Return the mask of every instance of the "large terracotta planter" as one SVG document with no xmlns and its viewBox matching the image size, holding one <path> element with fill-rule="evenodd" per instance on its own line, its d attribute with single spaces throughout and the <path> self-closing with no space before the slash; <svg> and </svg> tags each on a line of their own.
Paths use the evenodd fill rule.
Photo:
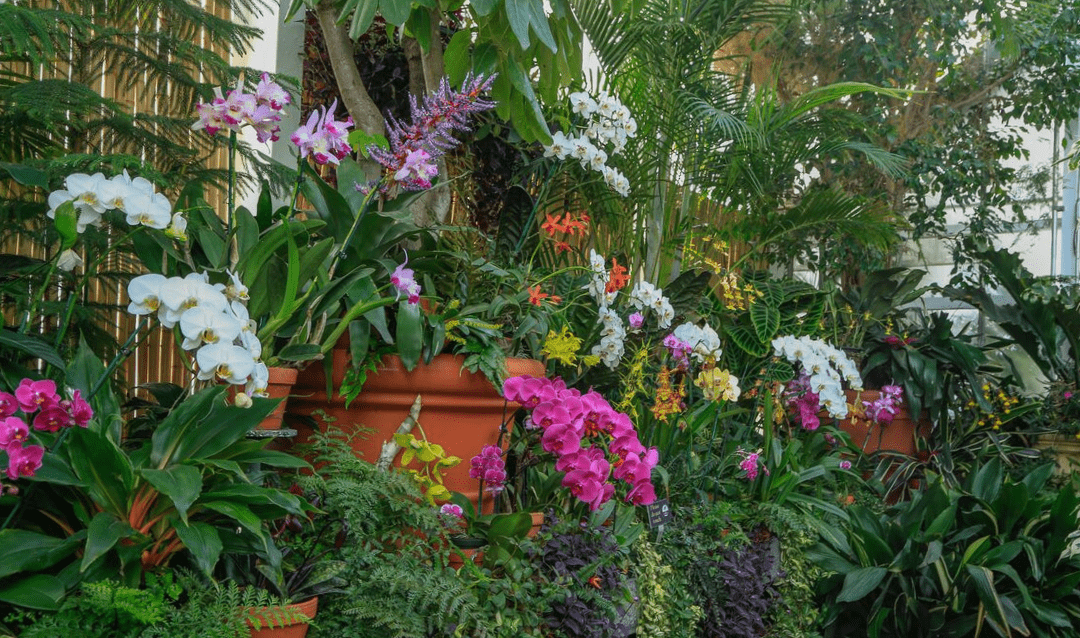
<svg viewBox="0 0 1080 638">
<path fill-rule="evenodd" d="M 259 629 L 256 624 L 249 620 L 251 638 L 305 638 L 310 624 L 306 621 L 300 621 L 279 626 L 275 620 L 273 628 L 268 626 L 270 620 L 275 619 L 272 615 L 268 617 L 259 613 L 266 613 L 265 607 L 263 610 L 251 610 L 250 615 L 258 620 Z M 287 606 L 291 612 L 298 612 L 309 620 L 315 617 L 318 605 L 318 597 L 314 597 L 306 601 Z"/>
<path fill-rule="evenodd" d="M 315 365 L 303 370 L 295 387 L 289 410 L 289 414 L 312 415 L 319 410 L 336 419 L 333 426 L 349 434 L 358 430 L 370 430 L 352 438 L 352 447 L 361 458 L 374 463 L 378 458 L 383 442 L 389 440 L 408 415 L 417 395 L 423 396 L 419 422 L 429 442 L 440 444 L 448 455 L 461 457 L 462 463 L 443 472 L 444 484 L 449 490 L 464 493 L 476 504 L 479 488 L 479 482 L 469 477 L 470 460 L 483 446 L 498 444 L 500 428 L 506 422 L 508 429 L 519 404 L 507 403 L 483 375 L 462 371 L 463 355 L 439 355 L 429 364 L 422 364 L 407 372 L 397 356 L 385 356 L 375 373 L 369 374 L 361 394 L 346 409 L 343 397 L 337 396 L 346 368 L 347 350 L 334 351 L 332 385 L 335 396 L 327 397 L 325 376 L 322 366 Z M 544 376 L 543 362 L 524 359 L 507 359 L 510 376 L 523 375 Z M 292 422 L 299 432 L 298 441 L 303 442 L 312 434 L 310 424 Z M 503 446 L 508 443 L 508 437 L 503 437 Z M 489 497 L 484 507 L 491 506 Z M 419 437 L 419 428 L 412 433 Z"/>
<path fill-rule="evenodd" d="M 838 422 L 837 426 L 849 435 L 853 444 L 861 448 L 866 454 L 878 451 L 888 451 L 913 456 L 917 450 L 916 436 L 925 438 L 930 433 L 930 422 L 925 419 L 915 422 L 904 405 L 900 406 L 898 413 L 889 425 L 883 427 L 863 417 L 852 414 L 852 407 L 861 407 L 863 401 L 872 402 L 880 397 L 880 392 L 875 390 L 864 390 L 860 392 L 845 390 L 849 408 L 849 417 Z"/>
</svg>

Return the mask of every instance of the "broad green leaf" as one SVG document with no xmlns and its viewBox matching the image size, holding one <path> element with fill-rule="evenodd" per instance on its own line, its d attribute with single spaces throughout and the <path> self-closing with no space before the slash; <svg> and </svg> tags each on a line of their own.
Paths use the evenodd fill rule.
<svg viewBox="0 0 1080 638">
<path fill-rule="evenodd" d="M 406 300 L 399 303 L 397 320 L 396 341 L 399 355 L 406 369 L 411 370 L 415 368 L 419 361 L 422 353 L 423 341 L 423 323 L 419 304 L 409 304 Z"/>
<path fill-rule="evenodd" d="M 975 586 L 976 593 L 986 609 L 989 616 L 1003 626 L 1013 626 L 1007 620 L 1001 599 L 993 583 L 994 579 L 993 573 L 988 568 L 978 565 L 966 565 L 965 569 Z"/>
<path fill-rule="evenodd" d="M 380 0 L 379 7 L 381 13 L 388 23 L 398 26 L 404 25 L 410 14 L 412 7 L 412 0 Z"/>
<path fill-rule="evenodd" d="M 155 431 L 152 438 L 151 463 L 158 469 L 163 469 L 173 464 L 214 456 L 233 444 L 242 440 L 247 432 L 256 428 L 259 423 L 274 410 L 276 402 L 271 400 L 255 401 L 250 408 L 241 408 L 225 401 L 226 388 L 222 385 L 203 390 L 188 398 L 170 413 Z"/>
<path fill-rule="evenodd" d="M 992 503 L 996 498 L 1000 490 L 1003 481 L 1004 471 L 999 459 L 995 457 L 978 470 L 975 476 L 972 487 L 972 494 L 986 503 Z"/>
<path fill-rule="evenodd" d="M 187 524 L 187 513 L 192 504 L 197 500 L 202 490 L 203 482 L 203 476 L 199 469 L 190 465 L 177 464 L 160 470 L 156 469 L 141 469 L 140 473 L 153 487 L 172 501 L 182 521 Z"/>
<path fill-rule="evenodd" d="M 102 433 L 82 428 L 72 428 L 63 448 L 75 473 L 86 486 L 86 491 L 98 507 L 119 517 L 124 516 L 128 510 L 128 505 L 134 481 L 134 474 L 130 457 L 118 448 L 115 442 Z"/>
<path fill-rule="evenodd" d="M 506 0 L 505 5 L 506 17 L 510 24 L 512 30 L 519 42 L 521 49 L 528 49 L 530 44 L 529 31 L 531 16 L 531 9 L 529 5 L 535 0 Z"/>
<path fill-rule="evenodd" d="M 470 69 L 470 51 L 472 43 L 472 31 L 468 29 L 459 29 L 451 38 L 444 51 L 444 70 L 451 83 L 459 86 Z M 350 133 L 350 143 L 353 141 Z"/>
<path fill-rule="evenodd" d="M 845 576 L 843 588 L 837 597 L 837 602 L 854 602 L 862 599 L 878 586 L 887 573 L 886 569 L 882 567 L 865 567 L 850 572 Z"/>
<path fill-rule="evenodd" d="M 52 575 L 38 574 L 15 582 L 0 589 L 0 601 L 21 607 L 49 611 L 53 611 L 59 608 L 59 604 L 66 592 L 62 581 Z"/>
<path fill-rule="evenodd" d="M 136 533 L 128 523 L 107 512 L 99 512 L 91 521 L 87 529 L 86 544 L 80 570 L 85 572 L 91 564 L 110 550 L 122 539 Z"/>
<path fill-rule="evenodd" d="M 11 348 L 24 353 L 32 357 L 40 358 L 47 363 L 60 369 L 65 367 L 65 361 L 52 346 L 38 338 L 16 332 L 12 330 L 0 329 L 0 347 Z"/>
<path fill-rule="evenodd" d="M 279 350 L 277 357 L 284 361 L 292 361 L 296 362 L 303 361 L 308 361 L 320 358 L 321 354 L 321 350 L 319 344 L 291 344 Z"/>
<path fill-rule="evenodd" d="M 190 525 L 179 525 L 175 528 L 178 537 L 194 558 L 196 563 L 202 572 L 208 576 L 212 574 L 222 551 L 223 545 L 217 529 L 207 523 L 197 522 Z"/>
<path fill-rule="evenodd" d="M 15 164 L 6 162 L 0 162 L 0 170 L 7 172 L 14 181 L 20 185 L 37 187 L 43 189 L 49 189 L 48 177 L 46 173 L 40 170 L 19 164 Z"/>
<path fill-rule="evenodd" d="M 65 538 L 58 538 L 26 530 L 8 528 L 0 532 L 0 578 L 23 571 L 35 571 L 45 569 L 71 553 L 81 544 L 82 535 Z"/>
</svg>

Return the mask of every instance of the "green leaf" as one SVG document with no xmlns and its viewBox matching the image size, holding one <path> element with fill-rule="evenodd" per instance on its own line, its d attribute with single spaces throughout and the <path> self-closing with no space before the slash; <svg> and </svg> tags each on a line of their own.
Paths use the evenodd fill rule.
<svg viewBox="0 0 1080 638">
<path fill-rule="evenodd" d="M 1002 602 L 993 583 L 994 578 L 993 574 L 988 568 L 978 565 L 966 565 L 965 569 L 972 580 L 979 598 L 982 602 L 991 618 L 1003 626 L 1011 626 L 1006 617 Z"/>
<path fill-rule="evenodd" d="M 65 588 L 62 581 L 51 575 L 38 574 L 13 583 L 0 589 L 0 601 L 22 607 L 41 610 L 53 611 L 59 608 L 59 604 L 65 595 Z"/>
<path fill-rule="evenodd" d="M 355 40 L 360 38 L 370 27 L 379 4 L 379 0 L 360 0 L 353 13 L 349 31 L 349 37 Z M 339 21 L 343 20 L 346 16 L 342 15 Z"/>
<path fill-rule="evenodd" d="M 87 529 L 87 538 L 83 557 L 80 567 L 80 571 L 84 572 L 99 558 L 110 550 L 122 539 L 136 533 L 128 523 L 107 512 L 98 512 L 91 521 Z"/>
<path fill-rule="evenodd" d="M 71 553 L 81 544 L 82 536 L 58 538 L 26 530 L 14 529 L 0 530 L 0 578 L 23 571 L 35 571 L 47 568 Z"/>
<path fill-rule="evenodd" d="M 358 129 L 349 133 L 348 138 L 348 142 L 351 147 L 357 149 L 365 158 L 370 158 L 368 147 L 374 145 L 384 150 L 390 151 L 390 145 L 388 140 L 385 136 L 376 134 L 370 134 L 363 130 Z M 460 30 L 459 34 L 465 32 Z"/>
<path fill-rule="evenodd" d="M 419 363 L 423 345 L 423 323 L 419 304 L 410 304 L 406 301 L 401 301 L 398 307 L 396 341 L 399 356 L 407 370 L 412 370 Z"/>
<path fill-rule="evenodd" d="M 1004 471 L 999 459 L 995 457 L 989 462 L 979 469 L 975 476 L 972 487 L 972 494 L 981 500 L 986 503 L 991 503 L 995 500 L 1004 480 Z"/>
<path fill-rule="evenodd" d="M 0 169 L 8 173 L 13 180 L 17 183 L 24 186 L 30 186 L 45 189 L 49 189 L 48 177 L 45 172 L 19 164 L 15 164 L 4 162 L 0 162 Z"/>
<path fill-rule="evenodd" d="M 505 7 L 506 16 L 511 26 L 512 31 L 517 38 L 522 49 L 528 49 L 530 44 L 529 34 L 529 30 L 531 14 L 531 8 L 527 5 L 534 0 L 506 0 Z"/>
<path fill-rule="evenodd" d="M 134 480 L 134 474 L 130 457 L 120 450 L 116 443 L 103 433 L 81 428 L 72 428 L 69 432 L 68 439 L 63 448 L 75 473 L 86 486 L 87 492 L 98 507 L 119 517 L 124 516 L 128 510 L 128 503 Z"/>
<path fill-rule="evenodd" d="M 319 344 L 290 344 L 280 350 L 277 355 L 278 358 L 285 361 L 308 361 L 316 359 L 321 356 L 321 350 Z"/>
<path fill-rule="evenodd" d="M 379 7 L 381 13 L 388 23 L 399 27 L 405 24 L 409 17 L 412 7 L 412 0 L 381 0 Z"/>
<path fill-rule="evenodd" d="M 0 329 L 0 346 L 11 348 L 25 353 L 33 357 L 39 358 L 49 364 L 61 369 L 65 367 L 65 361 L 52 346 L 38 338 L 16 332 L 12 330 Z"/>
<path fill-rule="evenodd" d="M 202 572 L 208 576 L 212 574 L 222 552 L 223 546 L 219 533 L 213 526 L 206 523 L 198 522 L 189 525 L 179 525 L 175 528 L 178 537 L 195 559 L 196 563 Z"/>
<path fill-rule="evenodd" d="M 854 602 L 862 599 L 878 586 L 887 573 L 886 569 L 882 567 L 865 567 L 850 572 L 845 576 L 843 588 L 837 598 L 837 602 Z"/>
<path fill-rule="evenodd" d="M 445 73 L 453 85 L 460 85 L 470 68 L 470 50 L 472 42 L 472 31 L 468 29 L 461 29 L 455 32 L 443 53 Z M 350 145 L 353 140 L 350 133 Z"/>
<path fill-rule="evenodd" d="M 761 343 L 771 343 L 776 334 L 780 324 L 780 314 L 776 307 L 762 301 L 750 305 L 749 314 L 755 333 Z"/>
<path fill-rule="evenodd" d="M 497 7 L 501 0 L 471 0 L 470 5 L 476 12 L 478 16 L 485 16 L 491 13 Z"/>
<path fill-rule="evenodd" d="M 224 266 L 227 252 L 227 245 L 224 239 L 220 236 L 213 229 L 203 226 L 198 226 L 195 230 L 194 234 L 198 241 L 200 246 L 211 264 L 216 267 Z"/>
<path fill-rule="evenodd" d="M 172 501 L 182 521 L 187 524 L 187 511 L 198 498 L 202 490 L 203 476 L 199 469 L 190 465 L 175 465 L 162 470 L 150 469 L 142 469 L 140 473 L 153 487 Z"/>
<path fill-rule="evenodd" d="M 241 408 L 225 402 L 226 387 L 216 386 L 201 391 L 185 400 L 166 417 L 153 434 L 150 460 L 154 467 L 162 469 L 170 465 L 214 456 L 244 438 L 245 434 L 256 427 L 275 408 L 275 401 L 258 401 L 248 408 Z"/>
</svg>

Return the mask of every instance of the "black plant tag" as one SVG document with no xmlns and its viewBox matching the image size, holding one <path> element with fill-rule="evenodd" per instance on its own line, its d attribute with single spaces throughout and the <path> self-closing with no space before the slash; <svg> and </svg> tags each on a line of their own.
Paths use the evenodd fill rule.
<svg viewBox="0 0 1080 638">
<path fill-rule="evenodd" d="M 648 522 L 650 528 L 656 528 L 665 524 L 671 521 L 673 517 L 672 509 L 667 499 L 659 499 L 646 507 Z"/>
</svg>

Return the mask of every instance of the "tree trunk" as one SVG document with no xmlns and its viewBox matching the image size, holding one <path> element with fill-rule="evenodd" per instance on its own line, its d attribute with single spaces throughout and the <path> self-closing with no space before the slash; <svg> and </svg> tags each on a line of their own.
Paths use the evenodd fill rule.
<svg viewBox="0 0 1080 638">
<path fill-rule="evenodd" d="M 353 42 L 348 36 L 345 26 L 337 23 L 337 11 L 331 2 L 325 0 L 316 6 L 316 16 L 322 31 L 328 54 L 342 100 L 358 129 L 372 135 L 385 135 L 386 131 L 384 118 L 366 90 L 353 57 Z"/>
</svg>

